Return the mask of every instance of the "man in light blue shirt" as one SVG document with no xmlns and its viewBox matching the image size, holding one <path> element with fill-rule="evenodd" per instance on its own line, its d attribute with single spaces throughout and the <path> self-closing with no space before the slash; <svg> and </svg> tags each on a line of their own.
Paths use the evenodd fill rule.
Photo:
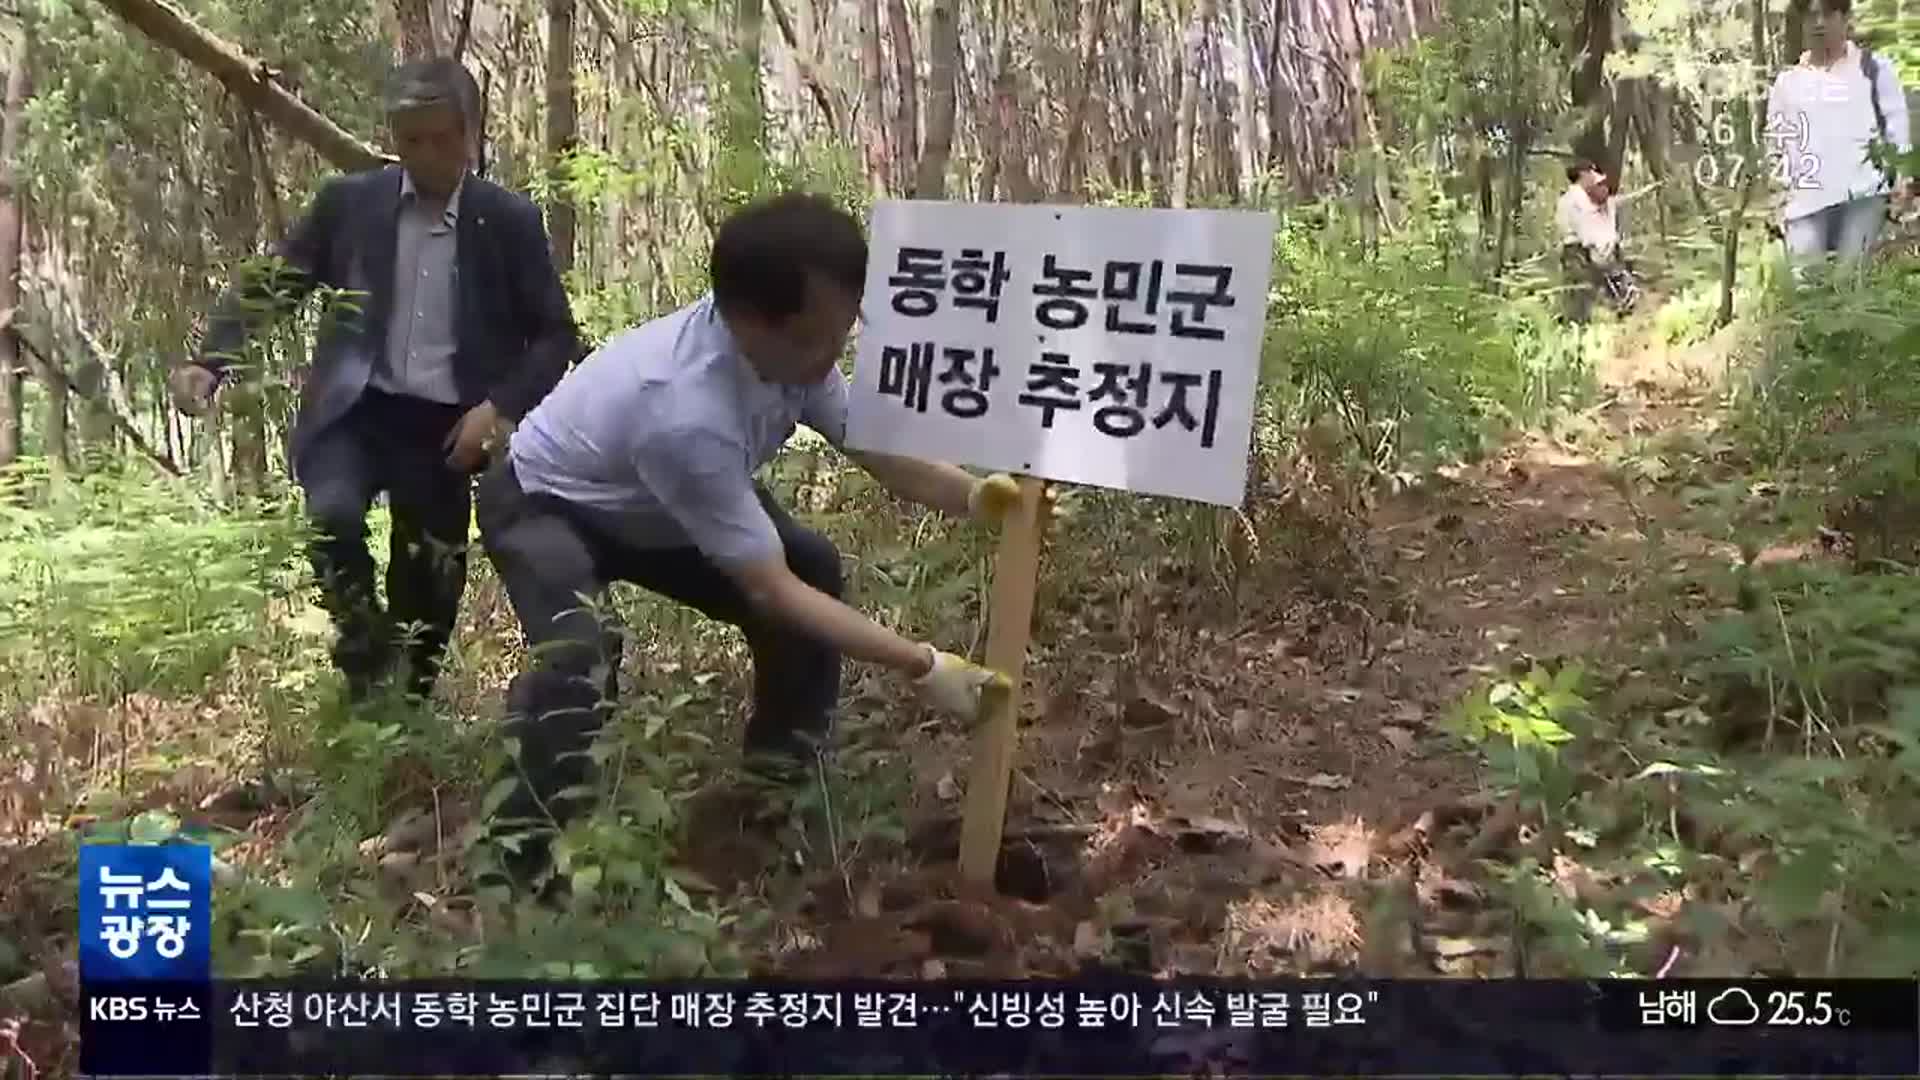
<svg viewBox="0 0 1920 1080">
<path fill-rule="evenodd" d="M 859 222 L 821 197 L 790 193 L 744 209 L 718 229 L 710 259 L 711 294 L 611 340 L 570 372 L 513 435 L 507 453 L 482 481 L 476 498 L 483 541 L 535 654 L 509 691 L 508 720 L 520 744 L 519 785 L 498 816 L 563 821 L 582 808 L 556 806 L 556 795 L 587 780 L 584 752 L 600 725 L 599 708 L 614 696 L 621 637 L 590 610 L 612 581 L 632 582 L 743 628 L 754 660 L 754 711 L 744 739 L 749 756 L 791 761 L 828 734 L 844 654 L 907 674 L 932 705 L 969 717 L 992 673 L 931 645 L 902 638 L 843 603 L 840 557 L 828 538 L 795 522 L 752 477 L 803 423 L 840 448 L 847 423 L 848 387 L 837 366 L 859 309 L 868 249 Z M 852 451 L 851 457 L 894 494 L 955 515 L 997 522 L 1017 498 L 1017 485 L 1004 474 L 981 479 L 950 465 Z M 513 873 L 526 885 L 545 868 L 545 852 L 528 848 Z"/>
</svg>

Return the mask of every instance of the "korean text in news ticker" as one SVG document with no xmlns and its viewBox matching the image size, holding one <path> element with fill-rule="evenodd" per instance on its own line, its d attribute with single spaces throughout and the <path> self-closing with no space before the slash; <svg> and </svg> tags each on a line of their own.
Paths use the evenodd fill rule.
<svg viewBox="0 0 1920 1080">
<path fill-rule="evenodd" d="M 1920 1068 L 1920 1003 L 1913 983 L 1746 983 L 1409 980 L 1362 983 L 1333 980 L 1138 980 L 1113 976 L 1065 981 L 923 983 L 743 981 L 612 983 L 217 981 L 211 988 L 211 1011 L 189 1015 L 167 991 L 116 988 L 103 996 L 89 987 L 90 1037 L 145 1046 L 140 1056 L 94 1075 L 177 1073 L 208 1075 L 367 1073 L 399 1076 L 642 1072 L 666 1075 L 793 1072 L 833 1075 L 999 1073 L 1030 1075 L 1148 1076 L 1203 1067 L 1228 1075 L 1400 1076 L 1513 1074 L 1911 1076 Z M 201 1057 L 169 1056 L 187 1049 L 167 1031 L 204 1028 Z"/>
</svg>

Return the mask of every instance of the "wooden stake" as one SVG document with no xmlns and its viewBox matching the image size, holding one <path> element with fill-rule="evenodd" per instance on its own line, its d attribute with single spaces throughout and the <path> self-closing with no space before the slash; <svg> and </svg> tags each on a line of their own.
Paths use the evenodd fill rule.
<svg viewBox="0 0 1920 1080">
<path fill-rule="evenodd" d="M 1003 522 L 991 589 L 985 665 L 1006 677 L 1008 683 L 989 686 L 982 694 L 960 844 L 960 874 L 964 881 L 991 889 L 1001 844 L 1009 786 L 1017 736 L 1022 674 L 1030 637 L 1041 540 L 1045 525 L 1042 503 L 1043 481 L 1033 477 L 1020 477 L 1020 501 Z"/>
</svg>

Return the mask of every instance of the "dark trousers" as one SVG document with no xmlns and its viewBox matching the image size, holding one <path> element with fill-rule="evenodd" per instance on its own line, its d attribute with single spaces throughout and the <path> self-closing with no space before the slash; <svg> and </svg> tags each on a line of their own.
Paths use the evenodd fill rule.
<svg viewBox="0 0 1920 1080">
<path fill-rule="evenodd" d="M 477 491 L 477 514 L 484 546 L 507 591 L 532 653 L 527 669 L 510 685 L 507 708 L 509 732 L 519 740 L 523 782 L 497 811 L 498 817 L 566 820 L 582 808 L 576 800 L 555 806 L 556 794 L 589 781 L 585 755 L 615 694 L 623 637 L 597 607 L 613 581 L 633 583 L 743 629 L 751 652 L 754 672 L 753 711 L 744 740 L 749 755 L 799 756 L 828 735 L 839 692 L 841 656 L 835 649 L 798 630 L 758 615 L 736 583 L 693 547 L 643 549 L 621 540 L 590 509 L 523 489 L 505 459 L 483 477 Z M 790 569 L 805 583 L 838 598 L 844 585 L 838 552 L 827 538 L 798 524 L 759 487 L 760 500 L 777 528 Z"/>
<path fill-rule="evenodd" d="M 459 407 L 369 390 L 344 418 L 317 436 L 300 458 L 298 472 L 310 516 L 319 534 L 309 552 L 338 635 L 332 657 L 358 698 L 403 659 L 408 692 L 430 694 L 452 633 L 466 582 L 466 549 L 471 519 L 471 478 L 446 464 L 443 443 L 464 412 Z M 392 525 L 385 609 L 375 593 L 375 566 L 367 541 L 367 517 L 375 497 L 388 494 Z"/>
<path fill-rule="evenodd" d="M 1599 296 L 1605 295 L 1616 310 L 1625 313 L 1631 305 L 1631 268 L 1618 255 L 1607 261 L 1596 260 L 1584 246 L 1570 243 L 1562 247 L 1561 260 L 1566 291 L 1563 317 L 1572 323 L 1585 324 L 1590 320 L 1594 303 Z"/>
</svg>

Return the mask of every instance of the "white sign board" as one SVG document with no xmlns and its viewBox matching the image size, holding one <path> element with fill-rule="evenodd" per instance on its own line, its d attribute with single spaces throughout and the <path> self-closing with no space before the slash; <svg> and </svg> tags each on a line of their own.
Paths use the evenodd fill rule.
<svg viewBox="0 0 1920 1080">
<path fill-rule="evenodd" d="M 884 200 L 873 209 L 869 267 L 852 390 L 847 444 L 856 449 L 936 460 L 1063 481 L 1238 507 L 1243 500 L 1272 260 L 1274 215 L 1255 211 L 1146 209 Z"/>
</svg>

